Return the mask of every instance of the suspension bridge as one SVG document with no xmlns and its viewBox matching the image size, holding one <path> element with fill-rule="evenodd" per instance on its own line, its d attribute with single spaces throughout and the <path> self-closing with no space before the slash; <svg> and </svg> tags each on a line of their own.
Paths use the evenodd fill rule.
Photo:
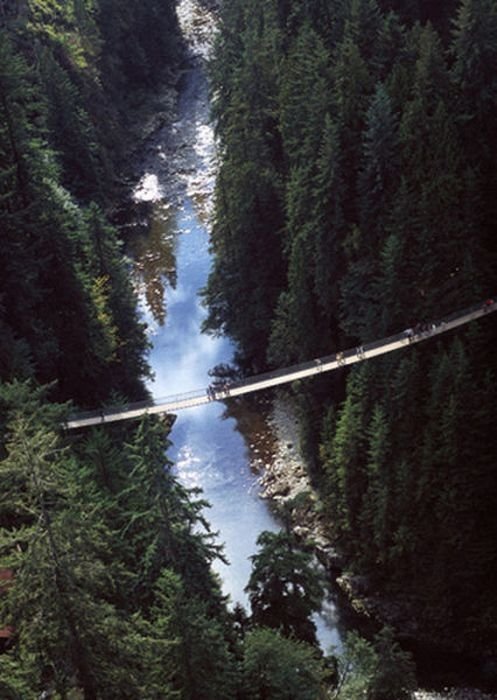
<svg viewBox="0 0 497 700">
<path fill-rule="evenodd" d="M 478 304 L 435 321 L 419 324 L 394 335 L 303 363 L 256 375 L 242 380 L 228 381 L 219 380 L 204 388 L 184 393 L 98 410 L 76 413 L 68 417 L 64 427 L 69 430 L 137 418 L 143 415 L 170 413 L 216 401 L 220 401 L 303 379 L 361 362 L 421 342 L 450 331 L 497 310 L 497 301 L 489 299 Z"/>
</svg>

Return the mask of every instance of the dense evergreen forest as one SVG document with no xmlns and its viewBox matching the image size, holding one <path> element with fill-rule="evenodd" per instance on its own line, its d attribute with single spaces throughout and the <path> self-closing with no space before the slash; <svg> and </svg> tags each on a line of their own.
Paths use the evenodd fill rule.
<svg viewBox="0 0 497 700">
<path fill-rule="evenodd" d="M 319 652 L 309 615 L 321 605 L 324 584 L 313 568 L 311 549 L 299 547 L 290 532 L 262 533 L 247 588 L 251 610 L 229 609 L 209 565 L 222 554 L 206 521 L 201 494 L 181 487 L 167 458 L 169 422 L 154 419 L 67 435 L 61 428 L 70 406 L 92 407 L 145 397 L 147 342 L 118 234 L 108 215 L 119 192 L 134 110 L 185 60 L 173 0 L 0 0 L 0 698 L 7 700 L 139 700 L 318 700 L 403 700 L 416 685 L 413 663 L 386 626 L 370 643 L 350 634 L 340 659 Z M 275 366 L 371 338 L 464 305 L 491 293 L 493 213 L 497 138 L 491 117 L 496 95 L 497 14 L 492 0 L 438 3 L 421 2 L 225 0 L 212 76 L 222 153 L 213 244 L 218 257 L 206 294 L 211 305 L 210 328 L 233 334 L 245 366 Z M 495 639 L 495 535 L 490 410 L 495 368 L 490 321 L 438 344 L 373 364 L 298 392 L 312 477 L 321 488 L 327 517 L 353 567 L 390 595 L 402 591 L 414 604 L 421 624 L 446 637 L 456 629 L 459 645 L 482 651 Z"/>
<path fill-rule="evenodd" d="M 308 360 L 437 318 L 495 294 L 497 171 L 497 5 L 494 0 L 313 0 L 231 0 L 223 5 L 221 29 L 212 68 L 213 97 L 222 161 L 217 187 L 213 247 L 216 259 L 205 294 L 211 312 L 205 326 L 213 332 L 229 333 L 238 343 L 240 365 L 253 370 Z M 419 635 L 467 652 L 487 654 L 497 645 L 497 549 L 495 391 L 497 364 L 495 319 L 488 318 L 456 333 L 294 388 L 303 426 L 303 443 L 313 481 L 322 493 L 324 517 L 352 575 L 361 575 L 362 589 L 396 602 L 397 616 Z"/>
<path fill-rule="evenodd" d="M 147 342 L 120 242 L 107 217 L 119 188 L 134 109 L 185 59 L 173 1 L 120 2 L 116 0 L 0 0 L 0 592 L 0 695 L 2 700 L 69 699 L 102 700 L 221 700 L 357 698 L 369 689 L 371 698 L 407 696 L 414 685 L 413 664 L 385 628 L 371 644 L 351 635 L 340 661 L 319 652 L 309 615 L 320 607 L 324 589 L 307 550 L 298 547 L 291 533 L 262 534 L 248 587 L 252 615 L 239 608 L 230 613 L 210 564 L 222 554 L 205 519 L 201 494 L 181 487 L 167 458 L 169 422 L 148 418 L 136 424 L 68 434 L 61 428 L 71 406 L 95 406 L 145 397 Z"/>
<path fill-rule="evenodd" d="M 45 383 L 57 380 L 51 394 L 56 400 L 72 398 L 78 405 L 94 405 L 108 399 L 111 393 L 140 398 L 143 394 L 141 379 L 148 373 L 144 358 L 146 339 L 138 317 L 115 231 L 108 225 L 104 212 L 115 191 L 116 173 L 126 146 L 122 125 L 128 95 L 161 79 L 157 64 L 165 67 L 179 57 L 179 37 L 172 3 L 151 1 L 129 6 L 111 0 L 62 2 L 17 2 L 13 0 L 0 4 L 0 154 L 0 169 L 2 229 L 0 299 L 0 379 L 32 378 Z"/>
</svg>

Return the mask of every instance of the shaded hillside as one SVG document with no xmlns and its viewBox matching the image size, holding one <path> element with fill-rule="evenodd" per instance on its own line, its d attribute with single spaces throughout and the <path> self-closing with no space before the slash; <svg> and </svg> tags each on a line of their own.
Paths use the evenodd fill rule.
<svg viewBox="0 0 497 700">
<path fill-rule="evenodd" d="M 125 5 L 110 1 L 40 2 L 3 2 L 0 13 L 0 205 L 1 226 L 0 335 L 0 380 L 31 376 L 42 382 L 58 381 L 53 396 L 73 399 L 81 405 L 95 405 L 114 392 L 137 399 L 143 395 L 142 379 L 147 371 L 144 357 L 146 342 L 115 230 L 108 223 L 103 212 L 116 191 L 116 168 L 122 164 L 128 96 L 151 89 L 180 58 L 179 33 L 172 3 L 152 2 Z"/>
<path fill-rule="evenodd" d="M 231 334 L 239 344 L 241 363 L 254 367 L 279 366 L 311 358 L 400 331 L 495 293 L 496 109 L 497 8 L 492 0 L 464 0 L 460 3 L 398 3 L 352 0 L 340 3 L 260 2 L 226 2 L 212 73 L 214 103 L 223 160 L 218 181 L 213 246 L 217 259 L 205 293 L 210 310 L 206 328 Z M 495 471 L 496 440 L 493 425 L 496 363 L 494 318 L 449 337 L 363 366 L 299 390 L 305 444 L 313 479 L 320 486 L 329 523 L 353 570 L 368 574 L 372 588 L 409 600 L 421 634 L 427 633 L 457 647 L 489 649 L 497 639 Z"/>
</svg>

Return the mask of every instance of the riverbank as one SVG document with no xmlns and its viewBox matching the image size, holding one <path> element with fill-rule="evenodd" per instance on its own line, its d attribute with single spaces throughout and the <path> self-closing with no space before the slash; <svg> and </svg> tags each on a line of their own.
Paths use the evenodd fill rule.
<svg viewBox="0 0 497 700">
<path fill-rule="evenodd" d="M 290 518 L 293 530 L 300 540 L 312 540 L 319 560 L 328 567 L 341 568 L 343 562 L 331 543 L 331 537 L 320 514 L 319 498 L 308 477 L 306 467 L 300 453 L 299 442 L 299 424 L 290 397 L 282 392 L 275 400 L 268 418 L 268 424 L 275 437 L 275 452 L 270 463 L 265 464 L 265 468 L 259 478 L 261 489 L 261 497 L 268 500 L 275 511 L 280 515 L 285 515 Z"/>
<path fill-rule="evenodd" d="M 299 423 L 289 395 L 281 393 L 275 400 L 268 420 L 275 437 L 274 458 L 268 463 L 259 478 L 262 498 L 268 500 L 276 512 L 290 518 L 294 533 L 303 540 L 310 540 L 314 543 L 317 556 L 347 600 L 352 609 L 364 619 L 365 624 L 389 624 L 396 629 L 401 639 L 420 640 L 420 645 L 425 643 L 437 647 L 442 645 L 442 641 L 429 639 L 420 629 L 407 600 L 387 600 L 377 593 L 372 592 L 366 577 L 353 575 L 346 570 L 346 562 L 333 545 L 332 534 L 327 527 L 320 513 L 320 500 L 307 475 L 307 471 L 299 447 Z M 485 693 L 475 688 L 447 688 L 440 691 L 419 690 L 414 694 L 415 700 L 497 700 L 497 695 Z M 433 666 L 438 663 L 436 651 L 433 656 Z"/>
<path fill-rule="evenodd" d="M 177 14 L 181 32 L 181 55 L 177 63 L 163 71 L 159 87 L 153 90 L 146 89 L 133 93 L 127 106 L 125 128 L 130 148 L 123 154 L 122 171 L 119 183 L 125 204 L 118 197 L 118 208 L 129 208 L 130 187 L 140 179 L 144 166 L 151 162 L 156 164 L 156 151 L 160 146 L 162 158 L 161 176 L 163 182 L 176 181 L 175 192 L 166 192 L 169 197 L 178 197 L 178 180 L 193 169 L 194 158 L 186 151 L 194 149 L 196 139 L 186 132 L 178 121 L 178 115 L 181 110 L 180 98 L 184 99 L 184 83 L 197 64 L 207 62 L 216 33 L 217 15 L 219 8 L 217 0 L 183 0 L 177 6 Z M 166 193 L 148 189 L 145 181 L 145 187 L 136 198 L 136 188 L 132 193 L 133 203 L 159 201 Z M 183 143 L 178 142 L 178 135 L 183 139 Z M 119 213 L 115 218 L 119 223 Z M 201 101 L 206 102 L 207 95 Z"/>
</svg>

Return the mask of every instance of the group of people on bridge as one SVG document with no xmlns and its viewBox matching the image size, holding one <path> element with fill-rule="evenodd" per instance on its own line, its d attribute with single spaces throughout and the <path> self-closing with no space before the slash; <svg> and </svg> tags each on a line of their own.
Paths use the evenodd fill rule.
<svg viewBox="0 0 497 700">
<path fill-rule="evenodd" d="M 230 385 L 226 380 L 219 385 L 215 385 L 211 384 L 207 387 L 206 391 L 207 395 L 209 401 L 214 401 L 218 397 L 216 396 L 217 392 L 221 392 L 223 394 L 223 398 L 230 395 L 229 394 Z"/>
<path fill-rule="evenodd" d="M 404 338 L 410 343 L 423 337 L 428 337 L 440 327 L 446 325 L 447 321 L 441 320 L 436 322 L 428 322 L 424 321 L 418 322 L 414 325 L 405 329 L 397 338 L 400 340 Z M 220 380 L 218 379 L 207 387 L 206 392 L 209 401 L 214 401 L 220 398 L 226 398 L 230 393 L 231 384 L 226 379 Z M 334 359 L 339 367 L 345 366 L 347 358 L 357 357 L 360 361 L 366 358 L 366 351 L 363 345 L 359 345 L 352 351 L 338 351 L 335 355 Z M 492 299 L 487 299 L 483 302 L 482 311 L 489 311 L 494 305 L 495 301 Z M 314 361 L 316 372 L 323 371 L 323 358 L 316 358 Z"/>
</svg>

